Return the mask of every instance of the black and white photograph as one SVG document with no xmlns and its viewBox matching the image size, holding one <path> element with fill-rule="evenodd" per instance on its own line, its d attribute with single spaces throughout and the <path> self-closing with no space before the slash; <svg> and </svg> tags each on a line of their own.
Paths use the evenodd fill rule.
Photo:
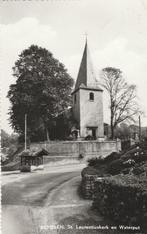
<svg viewBox="0 0 147 234">
<path fill-rule="evenodd" d="M 0 0 L 0 65 L 1 87 L 1 221 L 1 234 L 147 234 L 147 0 Z"/>
</svg>

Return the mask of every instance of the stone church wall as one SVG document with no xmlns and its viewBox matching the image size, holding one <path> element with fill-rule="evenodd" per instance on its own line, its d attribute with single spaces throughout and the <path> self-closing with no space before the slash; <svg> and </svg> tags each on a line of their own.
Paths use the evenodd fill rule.
<svg viewBox="0 0 147 234">
<path fill-rule="evenodd" d="M 74 118 L 78 121 L 76 122 L 80 123 L 80 92 L 77 92 L 73 94 L 73 106 L 72 109 L 73 107 Z"/>
<path fill-rule="evenodd" d="M 50 142 L 46 144 L 44 143 L 32 143 L 30 146 L 31 149 L 35 149 L 38 150 L 42 148 L 46 149 L 49 153 L 49 156 L 44 156 L 45 160 L 46 163 L 50 161 L 51 160 L 61 160 L 66 158 L 71 159 L 78 159 L 79 155 L 82 155 L 85 161 L 86 159 L 93 157 L 100 157 L 100 156 L 104 157 L 108 155 L 113 152 L 119 152 L 117 151 L 121 150 L 121 146 L 120 141 L 106 141 L 102 142 L 94 141 L 61 141 L 57 142 L 53 141 L 55 142 Z"/>
<path fill-rule="evenodd" d="M 102 92 L 89 90 L 80 89 L 80 124 L 81 128 L 80 133 L 81 133 L 81 137 L 85 137 L 87 135 L 86 128 L 89 127 L 98 127 L 96 136 L 102 138 L 100 137 L 104 137 L 103 120 L 103 105 L 102 96 Z M 92 92 L 94 95 L 94 101 L 89 100 L 89 94 Z"/>
</svg>

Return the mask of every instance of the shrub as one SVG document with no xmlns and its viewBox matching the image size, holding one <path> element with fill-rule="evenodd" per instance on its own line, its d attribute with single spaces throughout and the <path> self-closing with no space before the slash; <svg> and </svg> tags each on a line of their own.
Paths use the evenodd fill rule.
<svg viewBox="0 0 147 234">
<path fill-rule="evenodd" d="M 120 158 L 121 154 L 116 152 L 112 152 L 111 154 L 107 156 L 104 160 L 104 162 L 108 163 Z"/>
<path fill-rule="evenodd" d="M 95 138 L 93 136 L 89 135 L 88 135 L 83 139 L 88 140 L 95 140 Z"/>
<path fill-rule="evenodd" d="M 79 154 L 78 159 L 81 160 L 85 157 L 84 156 L 83 154 Z"/>
<path fill-rule="evenodd" d="M 82 177 L 86 175 L 97 175 L 98 174 L 97 170 L 92 167 L 88 166 L 89 167 L 84 168 L 81 173 Z"/>
<path fill-rule="evenodd" d="M 147 163 L 141 163 L 143 164 L 138 164 L 133 168 L 132 172 L 134 175 L 141 176 L 139 175 L 143 176 L 143 175 L 147 176 Z"/>
<path fill-rule="evenodd" d="M 98 167 L 97 166 L 104 163 L 104 159 L 100 157 L 98 158 L 95 157 L 95 158 L 88 159 L 87 162 L 88 162 L 88 166 Z"/>
<path fill-rule="evenodd" d="M 143 167 L 135 167 L 135 169 L 134 167 L 132 171 L 134 175 L 139 175 L 143 173 L 145 171 Z"/>
<path fill-rule="evenodd" d="M 20 167 L 21 172 L 31 172 L 31 167 L 27 165 L 23 166 Z"/>
<path fill-rule="evenodd" d="M 127 168 L 132 166 L 135 165 L 135 161 L 132 159 L 128 159 L 128 160 L 123 162 L 123 167 Z"/>
<path fill-rule="evenodd" d="M 126 160 L 133 159 L 136 163 L 144 161 L 147 161 L 147 154 L 145 150 L 140 146 L 138 146 L 136 147 L 131 150 L 130 150 L 120 157 L 124 160 Z"/>
<path fill-rule="evenodd" d="M 99 212 L 108 217 L 111 218 L 113 217 L 114 220 L 120 223 L 120 222 L 128 225 L 135 224 L 136 224 L 144 226 L 146 221 L 147 207 L 147 180 L 146 178 L 142 179 L 138 179 L 137 177 L 133 176 L 117 176 L 119 175 L 108 178 L 105 178 L 100 180 L 96 180 L 95 182 L 94 199 L 93 205 L 97 210 L 98 208 Z"/>
<path fill-rule="evenodd" d="M 123 160 L 122 159 L 118 159 L 113 161 L 109 164 L 107 171 L 108 170 L 109 173 L 113 175 L 119 174 L 123 166 Z"/>
</svg>

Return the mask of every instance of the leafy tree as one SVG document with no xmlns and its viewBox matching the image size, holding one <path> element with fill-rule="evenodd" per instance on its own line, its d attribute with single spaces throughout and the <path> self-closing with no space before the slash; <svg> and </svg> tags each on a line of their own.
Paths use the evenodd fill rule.
<svg viewBox="0 0 147 234">
<path fill-rule="evenodd" d="M 4 147 L 8 147 L 10 143 L 10 137 L 8 133 L 6 133 L 2 128 L 1 130 L 1 147 L 3 148 Z"/>
<path fill-rule="evenodd" d="M 118 124 L 119 124 L 125 121 L 134 121 L 134 117 L 137 113 L 138 115 L 139 110 L 138 106 L 136 102 L 136 86 L 127 84 L 127 83 L 124 78 L 121 70 L 116 68 L 111 67 L 107 67 L 102 70 L 102 84 L 104 88 L 105 88 L 109 95 L 110 101 L 110 109 L 111 115 L 110 119 L 111 133 L 111 137 L 113 140 L 114 136 L 114 131 Z"/>
<path fill-rule="evenodd" d="M 73 112 L 71 107 L 70 109 L 66 109 L 68 110 L 63 112 L 64 113 L 59 114 L 55 120 L 54 124 L 52 125 L 52 129 L 50 131 L 50 136 L 51 140 L 57 139 L 60 140 L 68 140 L 73 139 L 73 138 L 71 134 L 71 130 L 73 127 L 74 126 L 76 127 L 78 123 L 77 122 L 74 118 L 73 116 Z"/>
<path fill-rule="evenodd" d="M 8 97 L 11 103 L 10 116 L 10 122 L 15 131 L 21 134 L 24 134 L 24 118 L 27 113 L 27 131 L 29 136 L 33 139 L 37 140 L 41 140 L 52 124 L 53 119 L 61 112 L 65 110 L 71 103 L 71 97 L 70 95 L 73 84 L 73 80 L 67 72 L 63 64 L 53 57 L 52 53 L 45 49 L 37 46 L 33 45 L 21 53 L 13 68 L 13 76 L 17 79 L 15 84 L 11 85 L 8 93 Z"/>
<path fill-rule="evenodd" d="M 18 135 L 16 134 L 12 134 L 10 135 L 7 133 L 2 129 L 1 130 L 1 146 L 2 148 L 6 147 L 6 148 L 13 144 L 13 145 L 17 144 L 18 139 Z"/>
<path fill-rule="evenodd" d="M 13 156 L 16 151 L 18 147 L 18 135 L 16 134 L 12 134 L 10 135 L 7 133 L 2 129 L 1 130 L 1 148 L 2 146 L 1 153 L 1 160 L 2 164 L 6 164 L 7 163 L 13 159 Z"/>
<path fill-rule="evenodd" d="M 115 130 L 115 137 L 122 139 L 125 139 L 126 140 L 130 138 L 131 137 L 131 133 L 130 126 L 128 124 L 122 123 L 121 122 L 120 126 L 117 126 Z"/>
</svg>

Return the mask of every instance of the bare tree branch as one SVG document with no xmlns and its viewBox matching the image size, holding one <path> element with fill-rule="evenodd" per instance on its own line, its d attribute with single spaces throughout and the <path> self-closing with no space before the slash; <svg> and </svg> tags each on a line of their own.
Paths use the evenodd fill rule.
<svg viewBox="0 0 147 234">
<path fill-rule="evenodd" d="M 102 85 L 107 91 L 109 95 L 110 99 L 110 108 L 111 116 L 110 120 L 111 130 L 111 138 L 114 138 L 114 130 L 118 124 L 119 124 L 124 121 L 132 121 L 134 120 L 134 116 L 139 113 L 139 108 L 137 103 L 136 100 L 136 86 L 134 85 L 128 85 L 124 78 L 123 77 L 122 70 L 111 67 L 107 67 L 102 70 L 102 76 L 101 74 L 102 81 Z"/>
</svg>

